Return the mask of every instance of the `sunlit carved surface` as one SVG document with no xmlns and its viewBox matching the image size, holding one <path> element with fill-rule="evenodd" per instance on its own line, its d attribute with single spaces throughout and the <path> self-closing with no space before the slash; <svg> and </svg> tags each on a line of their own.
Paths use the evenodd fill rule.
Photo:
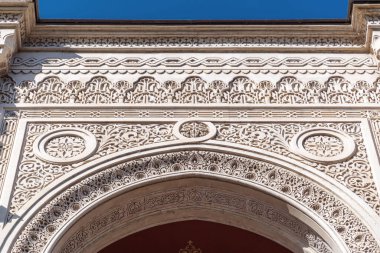
<svg viewBox="0 0 380 253">
<path fill-rule="evenodd" d="M 307 151 L 317 156 L 328 157 L 336 156 L 336 155 L 340 154 L 343 150 L 343 143 L 337 138 L 332 136 L 324 135 L 321 135 L 317 136 L 312 136 L 308 138 L 304 141 L 304 146 Z"/>
<path fill-rule="evenodd" d="M 208 134 L 208 126 L 201 122 L 187 122 L 183 124 L 182 124 L 180 128 L 180 133 L 184 136 L 188 138 L 191 138 L 202 137 Z"/>
<path fill-rule="evenodd" d="M 55 226 L 55 231 L 82 208 L 111 191 L 125 187 L 129 184 L 154 178 L 159 175 L 163 177 L 175 173 L 201 172 L 213 175 L 222 175 L 237 179 L 247 180 L 252 183 L 262 185 L 288 196 L 302 203 L 325 220 L 338 231 L 340 236 L 353 252 L 360 252 L 360 247 L 365 247 L 375 252 L 379 249 L 377 243 L 370 237 L 365 226 L 355 216 L 348 207 L 337 199 L 329 192 L 320 188 L 317 184 L 284 169 L 267 163 L 220 153 L 201 151 L 185 151 L 145 158 L 119 165 L 111 169 L 105 170 L 72 188 L 51 203 L 48 208 L 44 210 L 37 216 L 35 221 L 31 222 L 18 241 L 13 252 L 26 252 L 21 250 L 24 244 L 26 250 L 39 250 L 42 246 L 41 242 L 50 240 L 54 233 L 48 233 L 45 227 L 50 224 Z M 73 242 L 67 242 L 67 248 L 62 252 L 72 252 L 82 245 L 84 238 L 73 236 Z M 129 209 L 132 213 L 140 211 L 139 205 L 135 201 Z M 30 239 L 30 235 L 35 235 L 39 238 L 38 243 Z M 173 201 L 179 200 L 181 193 L 175 193 Z M 357 245 L 357 241 L 362 242 Z"/>
<path fill-rule="evenodd" d="M 380 83 L 378 66 L 380 61 L 380 5 L 355 5 L 352 10 L 352 24 L 328 25 L 297 24 L 284 26 L 201 26 L 152 27 L 104 25 L 92 30 L 82 25 L 46 25 L 34 24 L 33 2 L 21 0 L 15 5 L 0 2 L 0 218 L 4 223 L 0 230 L 0 252 L 49 252 L 58 244 L 63 252 L 79 252 L 102 235 L 103 228 L 116 226 L 125 218 L 134 226 L 134 215 L 165 210 L 166 201 L 172 201 L 168 213 L 177 211 L 176 206 L 216 207 L 268 222 L 266 226 L 269 234 L 279 231 L 276 226 L 288 227 L 289 233 L 278 233 L 281 240 L 294 242 L 299 252 L 307 252 L 301 245 L 317 252 L 352 253 L 379 253 L 380 228 Z M 126 201 L 121 209 L 98 210 L 102 200 L 107 201 L 134 189 L 149 190 L 152 181 L 175 182 L 192 176 L 210 178 L 265 192 L 275 199 L 281 199 L 288 216 L 276 211 L 280 206 L 257 205 L 258 209 L 250 209 L 251 198 L 241 191 L 239 196 L 201 187 L 176 185 L 176 190 Z M 70 230 L 72 221 L 86 219 L 90 209 L 98 213 L 92 221 L 81 223 L 83 230 Z M 298 220 L 313 222 L 306 227 L 296 225 Z"/>
<path fill-rule="evenodd" d="M 85 147 L 85 143 L 84 140 L 79 137 L 67 136 L 62 136 L 64 137 L 59 137 L 52 139 L 47 143 L 46 148 L 48 154 L 54 157 L 63 158 L 70 158 L 76 156 L 80 154 L 84 151 Z"/>
</svg>

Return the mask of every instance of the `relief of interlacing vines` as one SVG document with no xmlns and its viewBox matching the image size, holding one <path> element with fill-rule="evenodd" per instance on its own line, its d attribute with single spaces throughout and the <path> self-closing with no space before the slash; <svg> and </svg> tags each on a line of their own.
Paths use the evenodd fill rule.
<svg viewBox="0 0 380 253">
<path fill-rule="evenodd" d="M 380 79 L 374 80 L 361 80 L 353 83 L 341 76 L 331 76 L 322 81 L 312 80 L 302 81 L 293 76 L 283 76 L 276 81 L 262 80 L 254 80 L 246 76 L 238 76 L 228 80 L 214 80 L 209 82 L 198 76 L 190 76 L 181 81 L 170 80 L 160 81 L 150 76 L 141 77 L 136 80 L 127 80 L 111 81 L 105 76 L 96 76 L 85 82 L 78 80 L 73 80 L 66 82 L 55 76 L 50 76 L 37 83 L 31 80 L 25 80 L 17 84 L 9 77 L 0 78 L 0 103 L 63 104 L 187 104 L 313 104 L 376 104 L 380 102 Z"/>
<path fill-rule="evenodd" d="M 214 123 L 218 131 L 216 139 L 233 143 L 241 144 L 266 150 L 292 158 L 317 169 L 331 177 L 358 195 L 372 207 L 376 212 L 380 213 L 380 204 L 377 192 L 363 142 L 359 123 L 284 123 L 280 124 L 266 123 Z M 144 125 L 110 124 L 106 125 L 98 124 L 59 124 L 55 125 L 41 124 L 30 124 L 29 130 L 22 161 L 19 167 L 19 174 L 11 208 L 12 213 L 17 210 L 39 191 L 44 188 L 54 180 L 71 170 L 85 163 L 121 150 L 153 143 L 162 142 L 175 139 L 171 131 L 173 125 L 163 124 Z M 83 128 L 95 134 L 99 142 L 99 147 L 97 153 L 85 161 L 70 165 L 54 165 L 42 161 L 33 154 L 32 146 L 35 139 L 44 132 L 63 127 L 72 127 Z M 289 143 L 293 136 L 302 131 L 316 127 L 324 127 L 333 128 L 348 134 L 354 139 L 357 145 L 357 151 L 354 157 L 346 161 L 329 164 L 322 164 L 308 161 L 291 152 Z"/>
<path fill-rule="evenodd" d="M 292 158 L 319 170 L 331 177 L 345 186 L 358 195 L 372 207 L 380 215 L 380 202 L 375 183 L 374 183 L 370 165 L 368 161 L 367 152 L 364 143 L 359 123 L 300 123 L 264 124 L 239 123 L 235 124 L 227 123 L 215 124 L 218 130 L 217 140 L 221 140 L 259 148 L 277 153 Z M 315 127 L 332 128 L 344 132 L 353 138 L 357 146 L 357 151 L 353 157 L 347 161 L 329 164 L 323 164 L 308 161 L 291 152 L 289 146 L 292 137 L 301 131 Z"/>
<path fill-rule="evenodd" d="M 167 141 L 175 139 L 172 133 L 173 124 L 152 124 L 148 125 L 136 124 L 132 125 L 124 124 L 81 124 L 29 124 L 27 130 L 28 134 L 25 141 L 25 147 L 19 167 L 18 178 L 16 184 L 12 201 L 11 212 L 14 212 L 26 203 L 29 199 L 56 179 L 68 172 L 84 164 L 109 154 L 135 147 L 141 146 L 153 143 Z M 33 152 L 33 144 L 37 137 L 46 132 L 52 130 L 62 128 L 75 128 L 84 129 L 91 132 L 96 136 L 98 143 L 97 152 L 85 161 L 69 165 L 63 165 L 47 163 L 37 158 Z"/>
<path fill-rule="evenodd" d="M 173 173 L 203 172 L 213 175 L 222 175 L 260 185 L 286 195 L 309 208 L 328 223 L 335 229 L 352 253 L 360 253 L 367 252 L 380 253 L 380 248 L 376 241 L 363 223 L 352 213 L 351 208 L 342 203 L 327 191 L 308 179 L 282 168 L 264 162 L 222 153 L 202 151 L 183 151 L 142 158 L 122 164 L 100 172 L 80 182 L 70 188 L 53 200 L 28 224 L 13 248 L 12 253 L 41 252 L 42 247 L 49 241 L 60 228 L 78 212 L 111 191 L 126 188 L 131 184 L 154 177 L 169 175 Z M 77 240 L 85 240 L 85 233 L 84 236 L 79 236 Z M 73 244 L 72 251 L 79 244 Z"/>
<path fill-rule="evenodd" d="M 5 119 L 2 121 L 0 121 L 0 193 L 2 188 L 2 187 L 7 170 L 8 164 L 10 158 L 17 126 L 18 122 L 17 114 L 14 112 L 6 112 L 5 115 Z"/>
</svg>

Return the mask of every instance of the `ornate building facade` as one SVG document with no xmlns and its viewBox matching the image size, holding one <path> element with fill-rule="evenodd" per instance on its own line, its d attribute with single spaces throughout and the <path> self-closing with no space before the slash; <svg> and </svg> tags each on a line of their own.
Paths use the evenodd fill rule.
<svg viewBox="0 0 380 253">
<path fill-rule="evenodd" d="M 50 252 L 94 252 L 123 237 L 161 224 L 187 220 L 204 220 L 235 226 L 271 239 L 294 252 L 380 253 L 380 81 L 379 77 L 380 41 L 380 4 L 353 4 L 350 24 L 231 25 L 139 25 L 43 24 L 36 22 L 34 2 L 28 0 L 0 1 L 0 193 L 0 248 L 3 253 Z"/>
</svg>

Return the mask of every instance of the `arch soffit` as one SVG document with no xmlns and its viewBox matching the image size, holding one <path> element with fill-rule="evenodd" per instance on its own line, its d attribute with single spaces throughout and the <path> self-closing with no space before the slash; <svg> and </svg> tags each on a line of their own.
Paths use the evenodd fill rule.
<svg viewBox="0 0 380 253">
<path fill-rule="evenodd" d="M 247 185 L 236 184 L 233 180 L 210 176 L 193 174 L 167 180 L 149 181 L 145 186 L 132 189 L 125 189 L 120 192 L 97 202 L 96 207 L 90 206 L 82 210 L 79 215 L 57 233 L 43 252 L 94 252 L 128 235 L 156 226 L 184 220 L 204 220 L 238 227 L 263 236 L 275 241 L 294 252 L 346 252 L 345 248 L 335 238 L 331 238 L 331 231 L 326 231 L 302 212 L 285 202 L 269 194 L 253 188 Z M 92 234 L 82 241 L 78 236 L 80 233 Z"/>
</svg>

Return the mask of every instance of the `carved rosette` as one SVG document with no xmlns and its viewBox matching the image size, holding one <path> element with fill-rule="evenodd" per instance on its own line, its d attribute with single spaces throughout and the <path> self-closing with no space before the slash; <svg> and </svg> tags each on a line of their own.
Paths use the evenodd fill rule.
<svg viewBox="0 0 380 253">
<path fill-rule="evenodd" d="M 34 143 L 33 150 L 36 156 L 42 160 L 50 163 L 57 164 L 70 164 L 82 161 L 86 159 L 93 154 L 94 154 L 97 148 L 97 141 L 95 136 L 90 132 L 85 130 L 79 129 L 66 128 L 64 129 L 56 129 L 46 133 L 37 138 Z"/>
<path fill-rule="evenodd" d="M 291 147 L 295 153 L 310 161 L 322 163 L 339 162 L 344 161 L 350 158 L 355 154 L 356 150 L 356 146 L 355 142 L 351 137 L 346 134 L 335 129 L 325 128 L 312 128 L 301 132 L 292 138 Z"/>
<path fill-rule="evenodd" d="M 212 138 L 216 136 L 217 130 L 214 124 L 210 122 L 204 122 L 198 119 L 185 119 L 187 120 L 182 120 L 177 122 L 174 127 L 173 129 L 173 133 L 178 139 L 188 141 L 192 141 L 199 142 L 207 140 Z"/>
</svg>

